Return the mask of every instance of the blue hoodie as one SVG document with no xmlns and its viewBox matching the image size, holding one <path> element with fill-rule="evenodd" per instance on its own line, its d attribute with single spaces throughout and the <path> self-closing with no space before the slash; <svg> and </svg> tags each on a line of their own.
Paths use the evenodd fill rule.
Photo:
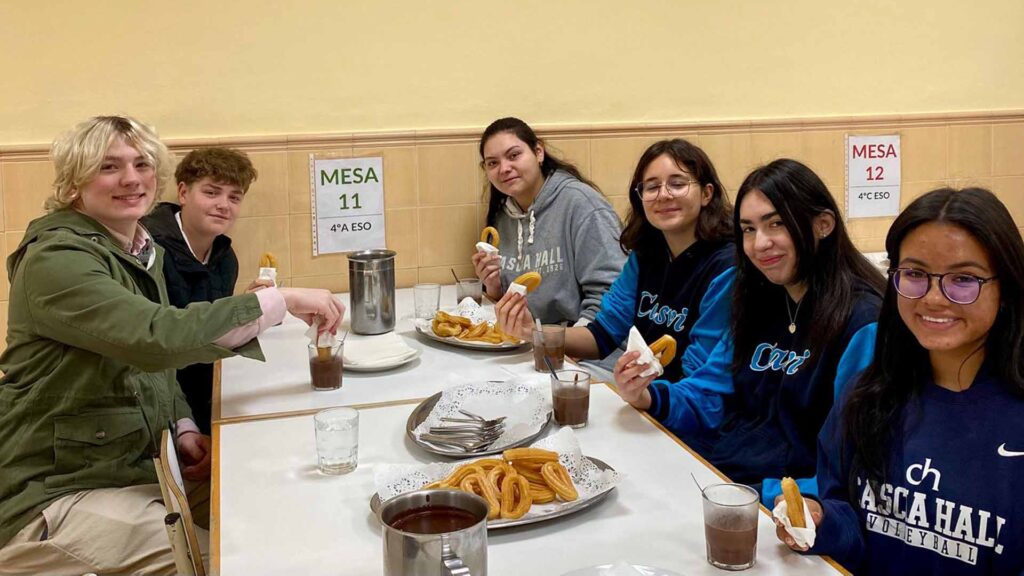
<svg viewBox="0 0 1024 576">
<path fill-rule="evenodd" d="M 700 321 L 702 310 L 713 308 L 719 323 L 713 335 L 717 340 L 728 327 L 730 287 L 734 271 L 735 248 L 731 242 L 711 242 L 697 241 L 675 258 L 670 258 L 667 247 L 655 255 L 640 255 L 635 251 L 629 256 L 620 276 L 605 295 L 595 321 L 587 326 L 598 345 L 600 357 L 605 358 L 626 340 L 631 327 L 635 325 L 648 345 L 667 333 L 677 341 L 677 356 L 665 368 L 664 379 L 672 381 L 682 379 L 685 352 L 690 340 L 691 328 Z"/>
<path fill-rule="evenodd" d="M 698 344 L 693 355 L 707 357 L 699 371 L 678 382 L 654 381 L 650 387 L 652 402 L 649 412 L 733 481 L 751 485 L 761 493 L 763 504 L 770 508 L 781 491 L 780 482 L 783 476 L 795 477 L 804 494 L 818 494 L 815 480 L 817 436 L 836 398 L 872 360 L 880 298 L 868 285 L 859 283 L 854 292 L 854 302 L 845 330 L 837 340 L 820 349 L 814 358 L 810 358 L 810 322 L 813 311 L 811 306 L 800 307 L 797 313 L 795 333 L 789 333 L 790 319 L 785 305 L 774 306 L 763 327 L 758 325 L 760 343 L 738 373 L 732 373 L 733 341 L 727 335 L 708 352 L 707 344 Z M 779 287 L 779 299 L 789 296 Z"/>
<path fill-rule="evenodd" d="M 818 476 L 824 515 L 812 553 L 829 555 L 858 574 L 887 575 L 922 574 L 967 575 L 1024 575 L 1024 398 L 983 368 L 969 389 L 957 393 L 928 381 L 919 395 L 904 408 L 886 479 L 873 490 L 860 472 L 851 476 L 852 450 L 842 442 L 842 410 L 835 409 L 820 434 Z"/>
</svg>

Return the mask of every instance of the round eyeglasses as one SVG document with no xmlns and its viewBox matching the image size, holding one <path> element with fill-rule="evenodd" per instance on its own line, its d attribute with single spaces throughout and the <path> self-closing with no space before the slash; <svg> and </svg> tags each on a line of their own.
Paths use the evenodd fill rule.
<svg viewBox="0 0 1024 576">
<path fill-rule="evenodd" d="M 689 190 L 691 184 L 700 184 L 695 180 L 690 180 L 683 178 L 671 178 L 664 182 L 641 182 L 634 187 L 634 191 L 640 198 L 644 202 L 654 202 L 664 187 L 669 198 L 677 198 L 686 194 Z"/>
<path fill-rule="evenodd" d="M 996 277 L 983 278 L 971 274 L 956 272 L 949 272 L 941 274 L 929 273 L 913 268 L 896 268 L 888 271 L 895 289 L 900 296 L 910 299 L 921 299 L 930 291 L 932 277 L 938 279 L 940 291 L 950 302 L 964 305 L 974 303 L 979 297 L 983 285 L 996 279 Z"/>
</svg>

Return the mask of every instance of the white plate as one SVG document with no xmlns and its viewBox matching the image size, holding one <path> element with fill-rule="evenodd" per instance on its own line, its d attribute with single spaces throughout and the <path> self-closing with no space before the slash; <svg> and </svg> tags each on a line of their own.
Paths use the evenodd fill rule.
<svg viewBox="0 0 1024 576">
<path fill-rule="evenodd" d="M 476 350 L 495 351 L 511 350 L 519 348 L 529 343 L 528 342 L 493 344 L 487 342 L 473 341 L 466 341 L 453 337 L 445 337 L 439 336 L 433 332 L 431 325 L 431 320 L 417 319 L 415 322 L 416 331 L 430 339 L 447 344 L 458 347 Z"/>
<path fill-rule="evenodd" d="M 342 370 L 357 372 L 372 372 L 389 370 L 409 363 L 417 359 L 422 354 L 420 350 L 413 349 L 407 356 L 400 356 L 377 362 L 361 364 L 356 364 L 349 362 L 345 362 Z"/>
<path fill-rule="evenodd" d="M 616 565 L 610 564 L 607 564 L 570 571 L 561 576 L 605 576 L 608 574 L 612 574 L 611 570 Z M 633 564 L 629 564 L 633 569 L 639 572 L 644 576 L 682 576 L 682 574 L 664 569 Z"/>
</svg>

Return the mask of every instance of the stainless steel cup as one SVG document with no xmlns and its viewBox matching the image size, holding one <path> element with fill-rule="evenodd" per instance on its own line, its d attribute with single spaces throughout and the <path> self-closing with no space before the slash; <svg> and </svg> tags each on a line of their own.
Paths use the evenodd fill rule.
<svg viewBox="0 0 1024 576">
<path fill-rule="evenodd" d="M 476 495 L 456 490 L 420 490 L 396 496 L 381 505 L 377 516 L 382 526 L 384 576 L 416 575 L 421 576 L 487 576 L 487 523 L 488 506 L 485 500 Z M 390 525 L 402 512 L 431 506 L 444 506 L 458 508 L 472 514 L 477 521 L 471 526 L 458 531 L 434 534 L 423 534 L 400 531 Z"/>
<path fill-rule="evenodd" d="M 369 335 L 385 333 L 394 329 L 395 321 L 395 286 L 394 263 L 396 252 L 388 250 L 366 250 L 348 253 L 350 288 L 350 308 L 351 330 L 356 333 Z"/>
</svg>

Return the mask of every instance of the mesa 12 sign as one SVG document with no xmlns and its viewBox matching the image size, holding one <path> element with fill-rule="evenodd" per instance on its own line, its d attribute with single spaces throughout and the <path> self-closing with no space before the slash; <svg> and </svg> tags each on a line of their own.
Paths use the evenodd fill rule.
<svg viewBox="0 0 1024 576">
<path fill-rule="evenodd" d="M 310 156 L 313 229 L 313 255 L 354 251 L 368 249 L 385 248 L 385 232 L 383 168 L 383 157 L 370 157 L 335 159 L 321 159 Z"/>
<path fill-rule="evenodd" d="M 900 205 L 901 159 L 899 134 L 885 136 L 847 136 L 846 141 L 847 193 L 847 218 L 881 217 L 898 215 Z"/>
</svg>

